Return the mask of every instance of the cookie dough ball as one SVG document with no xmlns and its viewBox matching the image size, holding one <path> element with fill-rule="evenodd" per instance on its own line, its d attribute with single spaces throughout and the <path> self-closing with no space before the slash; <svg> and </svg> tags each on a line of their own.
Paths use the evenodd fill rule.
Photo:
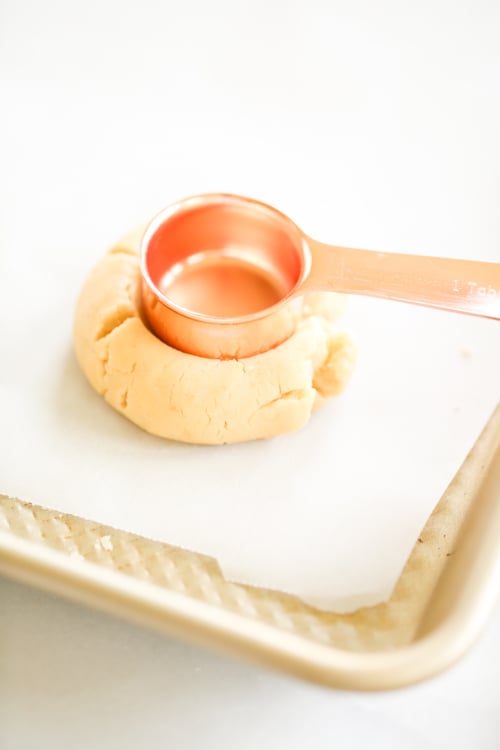
<svg viewBox="0 0 500 750">
<path fill-rule="evenodd" d="M 142 231 L 129 235 L 107 253 L 91 272 L 84 285 L 77 303 L 74 324 L 74 347 L 79 364 L 90 383 L 112 407 L 143 429 L 158 436 L 191 443 L 220 444 L 272 437 L 299 429 L 307 423 L 313 410 L 327 398 L 341 393 L 348 380 L 354 364 L 355 350 L 350 337 L 339 329 L 335 321 L 342 305 L 343 297 L 331 294 L 311 294 L 305 299 L 302 316 L 293 335 L 286 341 L 270 351 L 240 360 L 215 360 L 184 353 L 159 340 L 147 327 L 141 313 L 141 284 L 138 249 Z"/>
</svg>

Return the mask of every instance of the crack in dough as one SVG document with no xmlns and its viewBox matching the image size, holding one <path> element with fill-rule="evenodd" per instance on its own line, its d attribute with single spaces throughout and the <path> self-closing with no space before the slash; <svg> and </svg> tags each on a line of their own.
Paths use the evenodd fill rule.
<svg viewBox="0 0 500 750">
<path fill-rule="evenodd" d="M 116 309 L 108 315 L 106 317 L 103 321 L 101 326 L 96 335 L 96 341 L 99 341 L 105 338 L 116 329 L 120 326 L 128 319 L 132 317 L 137 317 L 134 313 L 127 310 L 120 309 Z"/>
<path fill-rule="evenodd" d="M 193 443 L 218 444 L 272 437 L 302 428 L 314 410 L 330 397 L 339 394 L 347 384 L 354 366 L 355 348 L 350 336 L 339 328 L 337 322 L 344 300 L 340 295 L 321 293 L 308 294 L 295 332 L 288 340 L 271 350 L 245 359 L 220 360 L 203 358 L 178 351 L 156 338 L 142 320 L 140 298 L 141 281 L 139 267 L 138 248 L 142 232 L 136 231 L 112 248 L 94 268 L 84 284 L 76 306 L 74 325 L 74 347 L 81 368 L 93 387 L 114 408 L 140 427 L 162 437 Z"/>
<path fill-rule="evenodd" d="M 128 389 L 127 387 L 123 393 L 122 393 L 120 401 L 120 405 L 123 410 L 127 410 L 126 409 L 128 405 Z"/>
</svg>

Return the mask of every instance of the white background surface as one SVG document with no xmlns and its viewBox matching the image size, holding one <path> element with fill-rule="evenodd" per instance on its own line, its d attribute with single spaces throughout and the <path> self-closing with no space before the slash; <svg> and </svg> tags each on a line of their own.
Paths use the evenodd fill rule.
<svg viewBox="0 0 500 750">
<path fill-rule="evenodd" d="M 328 748 L 356 750 L 499 750 L 500 730 L 498 687 L 500 676 L 498 652 L 500 617 L 498 611 L 483 639 L 454 669 L 430 682 L 398 692 L 382 694 L 353 694 L 325 690 L 195 649 L 6 581 L 0 581 L 0 745 L 3 750 L 136 750 L 140 748 L 174 748 L 178 750 L 230 750 Z"/>
<path fill-rule="evenodd" d="M 36 227 L 44 247 L 78 253 L 96 247 L 95 258 L 126 229 L 177 197 L 218 188 L 252 195 L 277 205 L 313 235 L 342 245 L 494 258 L 499 246 L 500 107 L 498 90 L 500 9 L 495 2 L 390 2 L 232 3 L 4 2 L 0 6 L 0 74 L 2 78 L 0 161 L 9 166 L 1 182 L 0 242 L 11 250 L 7 257 L 0 251 L 0 269 L 15 265 L 34 283 L 22 252 Z M 338 741 L 346 747 L 498 748 L 496 619 L 486 640 L 463 664 L 440 681 L 393 696 L 359 697 L 325 692 L 224 661 L 5 582 L 0 591 L 0 739 L 2 748 L 119 747 L 167 743 L 175 747 L 302 747 L 311 736 L 321 748 Z"/>
</svg>

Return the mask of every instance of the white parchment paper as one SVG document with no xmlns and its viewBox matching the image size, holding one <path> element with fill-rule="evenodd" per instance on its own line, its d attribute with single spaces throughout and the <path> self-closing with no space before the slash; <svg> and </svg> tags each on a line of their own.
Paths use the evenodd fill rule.
<svg viewBox="0 0 500 750">
<path fill-rule="evenodd" d="M 87 271 L 114 240 L 171 202 L 189 194 L 218 190 L 250 195 L 277 206 L 317 239 L 356 247 L 500 260 L 498 45 L 491 13 L 448 12 L 445 35 L 434 6 L 408 15 L 367 3 L 358 8 L 316 0 L 295 7 L 256 1 L 248 13 L 225 0 L 190 8 L 142 4 L 129 12 L 113 0 L 74 10 L 73 4 L 20 2 L 6 12 L 0 31 L 0 492 L 215 556 L 227 577 L 289 591 L 319 606 L 347 609 L 387 597 L 423 524 L 487 420 L 500 395 L 500 331 L 496 323 L 386 302 L 352 299 L 345 320 L 359 343 L 359 362 L 347 393 L 316 414 L 304 431 L 271 441 L 220 448 L 192 447 L 154 439 L 115 413 L 91 390 L 77 368 L 71 349 L 71 323 L 75 299 Z"/>
<path fill-rule="evenodd" d="M 74 266 L 68 258 L 31 253 L 28 274 L 22 276 L 9 270 L 1 301 L 1 318 L 7 322 L 1 344 L 2 492 L 214 556 L 228 578 L 292 592 L 321 607 L 347 608 L 387 596 L 424 522 L 481 429 L 497 399 L 500 350 L 495 323 L 384 302 L 351 299 L 346 320 L 359 342 L 360 354 L 356 374 L 346 393 L 314 416 L 302 432 L 268 441 L 212 448 L 177 444 L 150 437 L 110 409 L 82 378 L 71 349 L 70 328 L 73 304 L 80 279 L 81 258 Z M 18 299 L 26 300 L 19 311 Z"/>
</svg>

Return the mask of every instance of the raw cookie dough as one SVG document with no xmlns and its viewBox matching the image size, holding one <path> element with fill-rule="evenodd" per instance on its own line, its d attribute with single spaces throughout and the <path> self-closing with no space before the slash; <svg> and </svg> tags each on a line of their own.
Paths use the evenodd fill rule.
<svg viewBox="0 0 500 750">
<path fill-rule="evenodd" d="M 84 285 L 77 303 L 74 324 L 74 347 L 80 366 L 93 387 L 118 411 L 143 429 L 158 436 L 192 443 L 219 444 L 271 437 L 299 429 L 307 423 L 313 410 L 327 398 L 341 392 L 349 379 L 354 364 L 355 350 L 350 337 L 339 329 L 334 321 L 342 307 L 342 297 L 331 294 L 310 294 L 304 301 L 302 316 L 292 337 L 272 350 L 241 360 L 214 360 L 183 353 L 162 342 L 147 328 L 141 316 L 139 259 L 138 248 L 142 231 L 130 235 L 109 251 L 91 272 Z"/>
</svg>

